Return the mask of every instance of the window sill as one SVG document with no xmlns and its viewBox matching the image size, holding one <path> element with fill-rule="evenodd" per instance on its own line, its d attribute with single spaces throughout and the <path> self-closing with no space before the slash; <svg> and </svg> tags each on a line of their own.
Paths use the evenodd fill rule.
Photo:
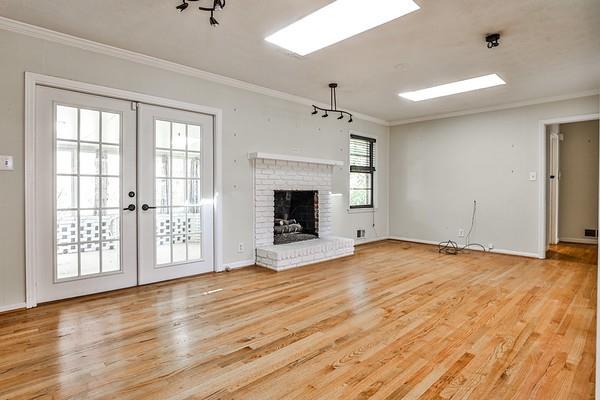
<svg viewBox="0 0 600 400">
<path fill-rule="evenodd" d="M 348 208 L 347 210 L 348 214 L 353 214 L 368 213 L 372 213 L 377 211 L 379 209 L 377 208 Z"/>
</svg>

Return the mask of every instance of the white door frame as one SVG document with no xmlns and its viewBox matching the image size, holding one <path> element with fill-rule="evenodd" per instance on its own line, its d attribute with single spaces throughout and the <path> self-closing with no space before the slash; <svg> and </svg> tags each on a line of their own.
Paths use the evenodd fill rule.
<svg viewBox="0 0 600 400">
<path fill-rule="evenodd" d="M 547 199 L 546 191 L 547 183 L 547 147 L 546 129 L 548 125 L 590 121 L 600 119 L 600 113 L 595 114 L 588 114 L 562 117 L 539 121 L 539 174 L 538 197 L 539 201 L 538 210 L 538 258 L 542 259 L 546 259 L 547 237 L 547 209 L 546 205 Z"/>
<path fill-rule="evenodd" d="M 556 244 L 560 241 L 558 233 L 559 229 L 559 202 L 560 170 L 560 128 L 560 124 L 553 124 L 545 126 L 550 129 L 550 133 L 547 137 L 550 141 L 548 149 L 549 151 L 548 170 L 554 175 L 554 179 L 549 180 L 549 185 L 547 193 L 548 196 L 547 203 L 550 207 L 547 216 L 547 222 L 548 226 L 547 233 L 550 236 L 546 238 L 547 246 L 547 250 L 549 244 Z"/>
<path fill-rule="evenodd" d="M 37 246 L 34 232 L 37 221 L 35 209 L 36 188 L 35 173 L 36 161 L 34 156 L 35 148 L 36 86 L 44 86 L 130 101 L 212 115 L 214 119 L 214 248 L 215 272 L 223 271 L 222 203 L 223 199 L 222 184 L 222 110 L 217 108 L 203 106 L 195 104 L 123 90 L 86 83 L 29 72 L 25 72 L 25 223 L 25 232 L 26 244 L 25 248 L 26 274 L 26 304 L 28 309 L 37 306 L 37 293 L 36 270 L 39 261 L 35 257 L 35 250 Z"/>
</svg>

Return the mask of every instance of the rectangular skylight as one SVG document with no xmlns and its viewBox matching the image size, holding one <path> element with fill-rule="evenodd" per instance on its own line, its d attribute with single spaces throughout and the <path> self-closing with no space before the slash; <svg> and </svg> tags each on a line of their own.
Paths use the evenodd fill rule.
<svg viewBox="0 0 600 400">
<path fill-rule="evenodd" d="M 488 75 L 446 84 L 411 92 L 400 93 L 399 96 L 414 101 L 421 101 L 446 96 L 472 91 L 492 87 L 506 84 L 506 82 L 496 74 Z"/>
<path fill-rule="evenodd" d="M 337 0 L 271 35 L 264 40 L 303 56 L 336 43 L 410 13 L 421 8 L 412 0 Z"/>
</svg>

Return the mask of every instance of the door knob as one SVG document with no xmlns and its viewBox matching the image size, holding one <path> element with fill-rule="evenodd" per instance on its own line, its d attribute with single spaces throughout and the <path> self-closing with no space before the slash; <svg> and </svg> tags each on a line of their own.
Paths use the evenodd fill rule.
<svg viewBox="0 0 600 400">
<path fill-rule="evenodd" d="M 128 211 L 135 211 L 136 207 L 134 204 L 130 204 L 129 206 L 123 209 L 123 210 Z"/>
<path fill-rule="evenodd" d="M 142 206 L 142 210 L 146 211 L 150 209 L 156 209 L 156 207 L 149 206 L 148 204 L 143 204 Z"/>
</svg>

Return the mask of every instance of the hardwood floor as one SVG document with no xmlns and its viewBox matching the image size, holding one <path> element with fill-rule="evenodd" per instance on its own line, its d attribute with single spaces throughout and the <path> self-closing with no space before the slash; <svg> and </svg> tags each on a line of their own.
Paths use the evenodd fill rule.
<svg viewBox="0 0 600 400">
<path fill-rule="evenodd" d="M 360 247 L 356 256 L 280 273 L 254 268 L 203 276 L 45 305 L 29 310 L 0 315 L 0 399 L 100 398 L 135 399 L 509 399 L 592 399 L 594 388 L 596 266 L 586 248 L 571 247 L 557 251 L 560 256 L 546 261 L 473 252 L 457 256 L 438 255 L 436 247 L 400 242 L 382 242 Z"/>
</svg>

